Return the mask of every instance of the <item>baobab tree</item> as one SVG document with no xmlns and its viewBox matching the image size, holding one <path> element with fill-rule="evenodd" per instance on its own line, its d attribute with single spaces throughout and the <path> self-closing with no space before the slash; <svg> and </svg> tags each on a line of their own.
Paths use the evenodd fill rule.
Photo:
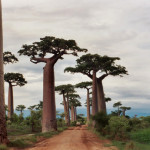
<svg viewBox="0 0 150 150">
<path fill-rule="evenodd" d="M 76 119 L 76 108 L 77 106 L 81 106 L 81 104 L 78 99 L 80 99 L 80 97 L 77 93 L 76 95 L 76 92 L 68 94 L 69 102 L 69 107 L 71 111 L 71 120 L 73 123 Z"/>
<path fill-rule="evenodd" d="M 4 76 L 3 61 L 3 37 L 2 22 L 2 11 L 1 0 L 0 1 L 0 144 L 6 143 L 8 142 L 7 135 L 6 123 L 5 114 L 5 109 L 4 94 Z"/>
<path fill-rule="evenodd" d="M 5 64 L 14 63 L 18 62 L 18 60 L 15 55 L 8 51 L 6 52 L 4 52 L 3 55 L 3 63 Z"/>
<path fill-rule="evenodd" d="M 92 115 L 95 115 L 99 110 L 99 112 L 101 111 L 106 112 L 106 106 L 105 102 L 103 86 L 102 82 L 106 77 L 110 75 L 114 76 L 118 76 L 122 77 L 124 74 L 128 74 L 125 67 L 124 67 L 120 65 L 116 65 L 115 62 L 116 60 L 120 60 L 120 58 L 116 57 L 101 56 L 97 54 L 87 54 L 80 57 L 80 58 L 76 60 L 77 64 L 75 67 L 67 67 L 65 70 L 65 72 L 77 73 L 81 73 L 88 76 L 93 82 L 92 95 Z M 101 76 L 97 77 L 97 75 L 99 72 Z"/>
<path fill-rule="evenodd" d="M 117 111 L 119 117 L 121 112 L 120 110 L 120 107 L 122 104 L 120 101 L 115 103 L 114 102 L 113 107 L 116 108 L 116 106 L 118 110 Z"/>
<path fill-rule="evenodd" d="M 75 85 L 76 88 L 82 88 L 87 90 L 87 98 L 86 102 L 88 103 L 86 103 L 87 107 L 87 124 L 90 120 L 90 100 L 89 96 L 90 94 L 89 90 L 90 90 L 92 86 L 92 82 L 82 82 Z"/>
<path fill-rule="evenodd" d="M 8 111 L 9 109 L 8 114 L 8 118 L 12 118 L 12 116 L 14 112 L 14 107 L 13 102 L 14 104 L 13 97 L 13 87 L 16 86 L 20 86 L 20 87 L 25 85 L 26 83 L 27 85 L 27 82 L 23 76 L 22 74 L 18 73 L 7 73 L 4 75 L 4 79 L 7 83 L 8 81 L 9 86 L 8 95 Z"/>
<path fill-rule="evenodd" d="M 40 39 L 40 42 L 35 42 L 31 45 L 23 45 L 22 49 L 17 52 L 21 55 L 25 55 L 30 57 L 30 61 L 35 64 L 40 63 L 42 62 L 46 64 L 44 67 L 43 72 L 44 70 L 43 91 L 43 111 L 42 128 L 42 132 L 47 132 L 53 130 L 57 130 L 56 110 L 55 101 L 55 91 L 54 70 L 54 66 L 59 59 L 63 59 L 63 55 L 70 55 L 77 56 L 77 53 L 80 52 L 85 52 L 88 50 L 79 48 L 74 40 L 66 40 L 58 38 L 47 36 L 45 37 Z M 45 56 L 49 54 L 52 56 Z"/>
<path fill-rule="evenodd" d="M 23 116 L 23 110 L 27 107 L 24 105 L 18 105 L 16 108 L 17 111 L 20 111 L 20 116 Z"/>
<path fill-rule="evenodd" d="M 69 96 L 67 96 L 71 93 L 74 93 L 75 92 L 74 87 L 74 86 L 70 84 L 65 84 L 67 85 L 60 85 L 55 87 L 55 91 L 56 91 L 60 94 L 58 95 L 63 95 L 63 103 L 62 103 L 64 106 L 65 122 L 68 126 L 70 125 L 70 121 L 69 106 Z"/>
<path fill-rule="evenodd" d="M 125 118 L 126 115 L 125 114 L 126 111 L 131 109 L 131 107 L 129 107 L 121 106 L 120 109 L 122 110 L 122 114 Z"/>
</svg>

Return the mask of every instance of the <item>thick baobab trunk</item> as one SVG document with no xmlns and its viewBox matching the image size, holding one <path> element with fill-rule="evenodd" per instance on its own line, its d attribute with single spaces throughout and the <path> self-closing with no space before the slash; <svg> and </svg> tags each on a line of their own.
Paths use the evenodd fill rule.
<svg viewBox="0 0 150 150">
<path fill-rule="evenodd" d="M 64 108 L 65 120 L 66 125 L 67 123 L 67 107 L 65 95 L 63 93 L 63 100 Z"/>
<path fill-rule="evenodd" d="M 74 122 L 74 106 L 71 106 L 71 121 Z"/>
<path fill-rule="evenodd" d="M 98 111 L 97 100 L 97 83 L 96 76 L 96 72 L 97 71 L 93 70 L 93 78 L 92 91 L 92 113 L 93 117 Z"/>
<path fill-rule="evenodd" d="M 102 82 L 102 80 L 98 80 L 97 78 L 97 91 L 98 105 L 98 111 L 101 112 L 107 113 L 106 112 L 106 105 L 104 96 L 104 92 Z"/>
<path fill-rule="evenodd" d="M 124 118 L 125 116 L 125 110 L 122 110 L 123 114 Z"/>
<path fill-rule="evenodd" d="M 4 96 L 4 77 L 3 62 L 3 43 L 2 28 L 2 13 L 1 0 L 0 1 L 0 144 L 6 143 L 8 142 L 7 137 L 6 122 L 5 115 L 5 111 Z"/>
<path fill-rule="evenodd" d="M 90 106 L 89 93 L 89 89 L 87 89 L 87 124 L 90 120 Z"/>
<path fill-rule="evenodd" d="M 55 96 L 54 75 L 54 65 L 49 62 L 51 61 L 48 61 L 45 66 L 44 69 L 44 75 L 43 79 L 44 77 L 43 86 L 43 109 L 42 128 L 42 132 L 46 132 L 54 130 L 57 130 L 57 126 L 56 113 Z"/>
<path fill-rule="evenodd" d="M 75 106 L 74 109 L 74 121 L 77 121 L 77 111 Z"/>
<path fill-rule="evenodd" d="M 9 83 L 8 97 L 8 118 L 12 118 L 13 112 L 14 114 L 13 101 L 13 87 L 11 83 Z"/>
<path fill-rule="evenodd" d="M 70 119 L 69 106 L 69 102 L 68 93 L 67 96 L 67 126 L 70 126 Z"/>
</svg>

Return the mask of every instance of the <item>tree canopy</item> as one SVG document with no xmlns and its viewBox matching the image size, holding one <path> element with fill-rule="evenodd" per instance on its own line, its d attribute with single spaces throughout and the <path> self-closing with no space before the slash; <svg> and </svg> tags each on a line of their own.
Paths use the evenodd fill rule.
<svg viewBox="0 0 150 150">
<path fill-rule="evenodd" d="M 76 88 L 80 88 L 89 89 L 92 87 L 92 82 L 86 81 L 88 82 L 81 82 L 75 85 Z"/>
<path fill-rule="evenodd" d="M 55 91 L 57 91 L 60 95 L 68 93 L 74 93 L 75 92 L 74 87 L 74 86 L 70 84 L 65 84 L 67 85 L 60 85 L 55 87 Z"/>
<path fill-rule="evenodd" d="M 3 63 L 6 64 L 10 63 L 14 63 L 18 62 L 18 60 L 15 55 L 8 51 L 6 52 L 4 52 L 3 55 Z"/>
<path fill-rule="evenodd" d="M 75 41 L 76 40 L 67 40 L 59 38 L 56 38 L 51 36 L 47 36 L 43 38 L 42 39 L 41 37 L 39 42 L 34 42 L 33 44 L 29 45 L 26 44 L 22 46 L 22 49 L 18 51 L 19 55 L 25 55 L 30 57 L 30 61 L 34 63 L 44 62 L 46 63 L 48 58 L 47 57 L 48 54 L 52 54 L 54 56 L 58 56 L 58 59 L 63 59 L 62 55 L 67 54 L 71 54 L 75 56 L 77 56 L 77 52 L 87 52 L 87 49 L 83 49 L 79 47 Z M 38 59 L 39 58 L 41 59 Z"/>
<path fill-rule="evenodd" d="M 103 56 L 96 54 L 87 54 L 80 57 L 80 58 L 76 60 L 77 63 L 75 67 L 68 67 L 63 71 L 67 72 L 76 73 L 81 73 L 88 76 L 88 77 L 92 78 L 93 74 L 93 69 L 101 74 L 102 74 L 101 77 L 102 79 L 109 75 L 117 76 L 118 75 L 122 77 L 123 74 L 128 74 L 126 68 L 120 65 L 116 65 L 115 62 L 116 60 L 120 60 L 120 58 L 119 57 L 115 57 Z"/>
<path fill-rule="evenodd" d="M 7 82 L 12 84 L 12 86 L 25 86 L 23 85 L 27 84 L 27 82 L 23 76 L 22 74 L 18 73 L 7 73 L 5 74 L 4 75 L 4 80 Z"/>
</svg>

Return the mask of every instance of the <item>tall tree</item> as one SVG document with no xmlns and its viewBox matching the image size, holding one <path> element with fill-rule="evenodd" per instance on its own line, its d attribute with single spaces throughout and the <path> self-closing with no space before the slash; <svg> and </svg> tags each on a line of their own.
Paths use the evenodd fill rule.
<svg viewBox="0 0 150 150">
<path fill-rule="evenodd" d="M 102 82 L 106 77 L 110 75 L 114 76 L 118 76 L 117 75 L 121 77 L 125 74 L 127 74 L 126 68 L 120 65 L 116 65 L 115 62 L 116 60 L 120 60 L 120 58 L 116 57 L 101 56 L 97 54 L 87 54 L 80 57 L 80 58 L 76 60 L 77 64 L 75 67 L 67 67 L 65 70 L 65 72 L 77 73 L 81 73 L 85 75 L 86 75 L 93 80 L 93 85 L 92 100 L 93 98 L 92 105 L 92 112 L 93 116 L 97 111 L 97 108 L 99 112 L 100 111 L 106 112 L 106 106 L 105 102 L 104 93 Z M 99 72 L 101 76 L 97 77 L 97 75 Z M 98 109 L 97 107 L 98 105 Z"/>
<path fill-rule="evenodd" d="M 14 112 L 14 107 L 13 102 L 14 104 L 13 97 L 13 87 L 16 86 L 20 86 L 20 87 L 25 85 L 27 82 L 23 76 L 22 74 L 18 73 L 6 73 L 4 76 L 5 81 L 8 82 L 9 86 L 8 95 L 8 111 L 9 109 L 8 114 L 8 118 L 11 118 Z"/>
<path fill-rule="evenodd" d="M 63 55 L 67 55 L 70 54 L 76 56 L 78 52 L 85 52 L 88 50 L 79 48 L 74 40 L 66 40 L 58 38 L 47 36 L 45 37 L 40 39 L 40 42 L 35 42 L 31 45 L 23 45 L 22 49 L 18 51 L 19 54 L 29 56 L 31 62 L 36 64 L 42 62 L 46 64 L 44 67 L 43 72 L 44 70 L 43 91 L 43 111 L 42 128 L 42 132 L 47 132 L 51 130 L 57 130 L 56 110 L 55 101 L 55 89 L 54 70 L 54 66 L 59 59 L 63 59 Z M 49 54 L 52 56 L 45 56 Z"/>
<path fill-rule="evenodd" d="M 76 121 L 76 108 L 77 106 L 81 106 L 81 104 L 78 99 L 80 99 L 80 97 L 77 93 L 76 95 L 76 92 L 68 94 L 69 102 L 69 107 L 71 110 L 71 120 L 72 122 Z"/>
<path fill-rule="evenodd" d="M 4 76 L 3 61 L 3 37 L 2 22 L 2 11 L 1 0 L 0 1 L 0 144 L 5 143 L 7 143 L 8 142 L 7 135 L 6 125 L 5 112 L 4 95 Z"/>
<path fill-rule="evenodd" d="M 76 88 L 82 88 L 87 90 L 87 101 L 86 99 L 87 105 L 87 124 L 90 120 L 90 101 L 89 94 L 90 96 L 89 90 L 90 90 L 92 86 L 92 82 L 82 82 L 75 85 Z"/>
<path fill-rule="evenodd" d="M 61 95 L 63 95 L 63 103 L 62 103 L 64 106 L 65 119 L 65 123 L 69 126 L 70 125 L 70 121 L 69 106 L 69 95 L 70 93 L 74 93 L 75 92 L 74 87 L 74 86 L 70 84 L 65 84 L 67 85 L 60 85 L 55 87 L 55 91 L 56 91 Z"/>
</svg>

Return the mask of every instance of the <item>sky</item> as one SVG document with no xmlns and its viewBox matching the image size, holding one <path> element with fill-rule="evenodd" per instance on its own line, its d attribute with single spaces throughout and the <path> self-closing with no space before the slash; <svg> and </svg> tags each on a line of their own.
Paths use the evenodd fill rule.
<svg viewBox="0 0 150 150">
<path fill-rule="evenodd" d="M 79 47 L 88 49 L 88 53 L 103 55 L 107 55 L 113 57 L 119 57 L 122 59 L 115 63 L 126 67 L 128 71 L 129 75 L 125 75 L 123 78 L 108 76 L 103 82 L 104 90 L 106 97 L 111 97 L 112 101 L 107 104 L 107 108 L 111 109 L 115 102 L 121 101 L 124 106 L 129 106 L 133 108 L 141 108 L 147 110 L 150 106 L 150 57 L 150 4 L 150 0 L 71 0 L 54 0 L 56 1 L 48 0 L 2 0 L 3 14 L 4 51 L 10 51 L 18 57 L 19 61 L 18 63 L 5 65 L 5 73 L 10 72 L 15 72 L 22 73 L 28 82 L 28 84 L 22 87 L 14 87 L 14 104 L 15 108 L 18 104 L 23 104 L 28 107 L 39 103 L 43 96 L 42 92 L 43 90 L 43 70 L 44 64 L 42 63 L 36 65 L 30 62 L 29 58 L 25 56 L 19 56 L 17 53 L 21 48 L 23 44 L 31 44 L 36 41 L 39 41 L 40 37 L 50 36 L 54 36 L 58 38 L 70 39 L 74 39 L 77 43 Z M 75 84 L 84 81 L 90 81 L 89 78 L 81 74 L 76 74 L 64 73 L 64 68 L 71 66 L 75 66 L 77 57 L 69 56 L 64 56 L 64 60 L 59 60 L 55 66 L 55 85 L 68 84 Z M 86 90 L 77 89 L 78 94 L 81 96 L 81 101 L 84 108 L 84 103 L 86 99 Z M 56 93 L 56 108 L 64 108 L 60 104 L 62 100 L 62 97 Z M 5 83 L 5 97 L 6 105 L 8 102 L 8 83 Z M 83 53 L 78 55 L 80 56 L 84 54 Z"/>
</svg>

